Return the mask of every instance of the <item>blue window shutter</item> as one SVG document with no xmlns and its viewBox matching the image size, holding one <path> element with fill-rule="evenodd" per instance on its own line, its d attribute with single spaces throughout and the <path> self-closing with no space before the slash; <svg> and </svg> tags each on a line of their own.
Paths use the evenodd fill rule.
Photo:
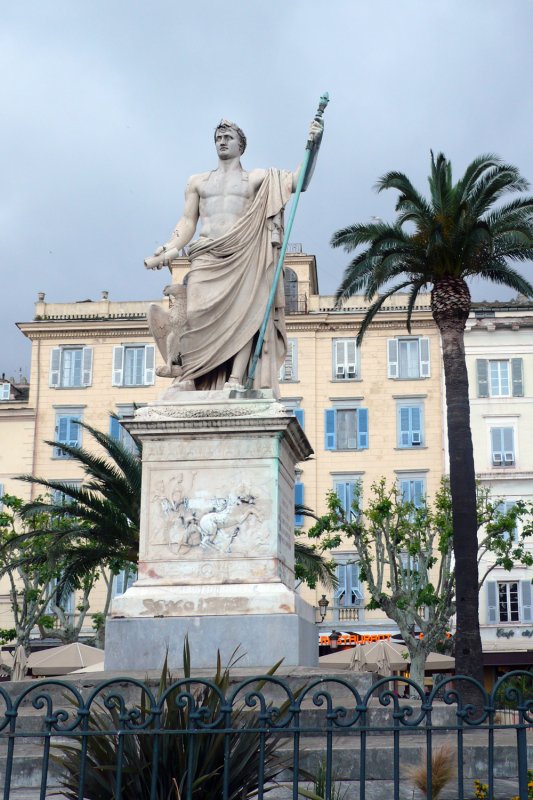
<svg viewBox="0 0 533 800">
<path fill-rule="evenodd" d="M 293 413 L 296 418 L 302 429 L 304 429 L 304 409 L 299 408 L 295 408 Z"/>
<path fill-rule="evenodd" d="M 80 427 L 78 423 L 79 419 L 78 417 L 68 417 L 69 429 L 69 444 L 72 446 L 80 446 L 80 436 L 81 432 Z"/>
<path fill-rule="evenodd" d="M 420 377 L 425 378 L 430 377 L 430 354 L 429 337 L 421 337 L 419 341 L 420 353 Z"/>
<path fill-rule="evenodd" d="M 479 398 L 488 397 L 489 395 L 488 372 L 488 359 L 477 359 L 476 362 L 477 384 L 477 393 Z"/>
<path fill-rule="evenodd" d="M 338 497 L 342 507 L 346 515 L 349 505 L 348 507 L 347 487 L 347 482 L 336 482 L 334 485 L 334 490 Z"/>
<path fill-rule="evenodd" d="M 336 409 L 325 409 L 324 413 L 325 427 L 325 450 L 336 450 Z"/>
<path fill-rule="evenodd" d="M 421 445 L 422 443 L 421 408 L 417 406 L 415 406 L 410 409 L 411 415 L 411 426 L 410 441 L 411 445 Z"/>
<path fill-rule="evenodd" d="M 155 377 L 155 345 L 146 345 L 145 349 L 144 372 L 144 379 L 143 381 L 144 385 L 150 385 L 154 383 Z"/>
<path fill-rule="evenodd" d="M 522 622 L 533 622 L 533 593 L 531 581 L 520 581 L 521 589 L 522 613 Z"/>
<path fill-rule="evenodd" d="M 339 605 L 341 600 L 345 593 L 346 589 L 346 565 L 340 564 L 336 566 L 337 587 L 334 593 L 334 599 L 337 605 Z"/>
<path fill-rule="evenodd" d="M 93 352 L 92 347 L 83 347 L 82 370 L 82 386 L 90 386 L 92 381 L 92 370 Z"/>
<path fill-rule="evenodd" d="M 57 440 L 63 443 L 67 442 L 68 438 L 69 428 L 69 418 L 66 416 L 61 416 L 58 418 L 57 429 Z"/>
<path fill-rule="evenodd" d="M 425 490 L 425 482 L 423 479 L 413 480 L 413 500 L 414 504 L 417 508 L 421 506 L 423 502 Z"/>
<path fill-rule="evenodd" d="M 368 424 L 368 409 L 364 408 L 359 408 L 357 413 L 358 431 L 358 449 L 367 449 L 369 445 Z"/>
<path fill-rule="evenodd" d="M 498 600 L 497 583 L 494 581 L 487 581 L 487 618 L 489 624 L 498 622 Z"/>
<path fill-rule="evenodd" d="M 49 386 L 53 388 L 58 388 L 60 385 L 60 374 L 61 352 L 62 352 L 60 346 L 55 348 L 52 348 L 50 358 Z"/>
<path fill-rule="evenodd" d="M 523 365 L 522 358 L 512 358 L 511 361 L 512 387 L 512 396 L 524 396 L 523 385 Z"/>
<path fill-rule="evenodd" d="M 119 420 L 114 416 L 110 416 L 110 423 L 109 434 L 114 440 L 120 441 L 121 437 L 121 428 Z"/>
<path fill-rule="evenodd" d="M 400 407 L 399 412 L 399 447 L 410 447 L 412 442 L 411 419 L 410 408 L 406 407 Z"/>
<path fill-rule="evenodd" d="M 411 481 L 408 479 L 401 479 L 400 482 L 400 490 L 401 498 L 403 503 L 407 503 L 412 501 Z"/>
<path fill-rule="evenodd" d="M 354 491 L 355 485 L 354 481 L 347 481 L 345 485 L 346 487 L 346 516 L 348 520 L 352 520 L 352 506 L 354 498 Z"/>
<path fill-rule="evenodd" d="M 294 487 L 295 499 L 295 505 L 304 505 L 304 484 L 300 482 L 296 482 Z M 296 527 L 301 527 L 304 523 L 304 518 L 303 514 L 295 514 L 294 523 Z"/>
<path fill-rule="evenodd" d="M 397 339 L 389 339 L 387 344 L 388 360 L 388 378 L 398 378 L 399 371 L 398 348 L 398 343 Z"/>
<path fill-rule="evenodd" d="M 123 382 L 124 364 L 124 348 L 121 344 L 113 347 L 113 359 L 112 382 L 112 386 L 122 386 Z"/>
</svg>

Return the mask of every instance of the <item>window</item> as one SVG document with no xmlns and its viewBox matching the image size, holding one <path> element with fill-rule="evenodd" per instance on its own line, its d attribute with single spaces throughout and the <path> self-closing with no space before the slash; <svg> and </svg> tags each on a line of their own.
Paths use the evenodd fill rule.
<svg viewBox="0 0 533 800">
<path fill-rule="evenodd" d="M 369 445 L 368 420 L 368 408 L 343 408 L 325 409 L 325 450 L 356 450 L 367 449 Z"/>
<path fill-rule="evenodd" d="M 295 506 L 300 505 L 304 505 L 304 499 L 305 495 L 304 488 L 304 484 L 300 481 L 301 473 L 296 478 L 294 490 L 294 498 Z M 299 513 L 295 513 L 294 521 L 295 527 L 302 527 L 304 524 L 304 515 Z"/>
<path fill-rule="evenodd" d="M 430 350 L 428 337 L 402 337 L 388 340 L 388 377 L 395 379 L 417 379 L 430 377 Z"/>
<path fill-rule="evenodd" d="M 284 272 L 284 278 L 285 310 L 287 314 L 292 314 L 297 313 L 299 309 L 298 304 L 299 297 L 298 292 L 298 278 L 296 272 L 289 267 L 285 267 Z"/>
<path fill-rule="evenodd" d="M 9 401 L 11 392 L 11 386 L 9 382 L 0 383 L 0 401 Z"/>
<path fill-rule="evenodd" d="M 114 576 L 112 593 L 113 597 L 124 594 L 128 588 L 130 588 L 137 579 L 137 572 L 133 567 L 131 570 L 125 569 L 121 570 L 118 574 Z"/>
<path fill-rule="evenodd" d="M 490 432 L 492 459 L 492 465 L 495 467 L 511 467 L 515 466 L 514 429 L 514 427 L 491 427 Z"/>
<path fill-rule="evenodd" d="M 358 377 L 357 364 L 357 355 L 356 338 L 351 339 L 337 339 L 333 341 L 333 380 L 353 380 Z"/>
<path fill-rule="evenodd" d="M 361 478 L 357 477 L 339 476 L 334 481 L 333 488 L 338 497 L 345 515 L 351 521 L 356 519 L 356 513 L 352 507 L 360 486 Z"/>
<path fill-rule="evenodd" d="M 533 588 L 530 580 L 511 580 L 507 581 L 487 581 L 488 623 L 533 622 L 532 608 L 533 602 Z"/>
<path fill-rule="evenodd" d="M 49 582 L 49 589 L 52 593 L 51 597 L 45 609 L 45 613 L 50 614 L 54 614 L 54 606 L 60 608 L 66 615 L 73 616 L 75 607 L 75 592 L 64 589 L 61 594 L 57 588 L 58 581 L 56 577 Z"/>
<path fill-rule="evenodd" d="M 91 385 L 92 379 L 92 347 L 58 347 L 52 349 L 50 362 L 49 385 L 53 388 L 79 388 Z"/>
<path fill-rule="evenodd" d="M 400 403 L 397 408 L 397 414 L 398 448 L 422 447 L 423 443 L 423 406 L 420 404 L 406 404 Z"/>
<path fill-rule="evenodd" d="M 82 417 L 81 411 L 70 410 L 72 411 L 56 412 L 55 441 L 73 447 L 77 447 L 81 445 L 81 429 L 78 423 Z M 55 458 L 72 458 L 69 454 L 59 447 L 54 447 L 53 454 Z"/>
<path fill-rule="evenodd" d="M 50 493 L 52 502 L 55 505 L 66 507 L 73 502 L 72 498 L 71 498 L 59 489 L 51 489 Z M 69 480 L 68 483 L 72 488 L 79 488 L 81 485 L 81 481 L 73 481 Z"/>
<path fill-rule="evenodd" d="M 411 503 L 417 508 L 421 507 L 424 502 L 426 488 L 425 483 L 425 479 L 420 477 L 409 476 L 399 478 L 399 487 L 402 500 L 405 503 Z"/>
<path fill-rule="evenodd" d="M 136 386 L 153 385 L 155 377 L 155 345 L 120 345 L 113 348 L 113 367 L 112 386 Z"/>
<path fill-rule="evenodd" d="M 287 351 L 284 363 L 280 369 L 279 378 L 280 381 L 297 381 L 297 339 L 289 339 L 287 345 L 288 343 Z"/>
<path fill-rule="evenodd" d="M 508 514 L 515 506 L 515 502 L 511 500 L 506 500 L 499 503 L 496 509 L 497 514 L 504 515 Z M 503 534 L 503 538 L 507 541 L 510 537 L 514 541 L 516 541 L 518 537 L 518 530 L 517 526 L 516 521 L 514 527 L 510 533 L 506 532 Z"/>
<path fill-rule="evenodd" d="M 138 453 L 139 451 L 135 441 L 131 435 L 120 423 L 120 418 L 133 416 L 134 411 L 134 407 L 132 404 L 127 411 L 123 405 L 122 410 L 118 410 L 117 415 L 110 415 L 110 420 L 109 435 L 114 439 L 119 442 L 132 453 Z"/>
<path fill-rule="evenodd" d="M 285 408 L 288 413 L 296 417 L 302 429 L 304 429 L 305 414 L 303 409 L 299 407 L 300 398 L 293 399 L 289 398 L 282 398 L 281 401 Z"/>
<path fill-rule="evenodd" d="M 334 593 L 334 605 L 346 607 L 361 606 L 363 599 L 363 594 L 359 578 L 359 564 L 348 560 L 344 563 L 339 563 L 336 568 L 336 574 L 338 583 L 337 588 Z"/>
<path fill-rule="evenodd" d="M 523 363 L 521 357 L 511 359 L 500 359 L 494 360 L 476 359 L 477 389 L 478 397 L 498 397 L 523 396 Z"/>
<path fill-rule="evenodd" d="M 3 484 L 0 484 L 0 511 L 4 510 L 3 509 L 3 502 L 4 492 L 4 488 Z"/>
</svg>

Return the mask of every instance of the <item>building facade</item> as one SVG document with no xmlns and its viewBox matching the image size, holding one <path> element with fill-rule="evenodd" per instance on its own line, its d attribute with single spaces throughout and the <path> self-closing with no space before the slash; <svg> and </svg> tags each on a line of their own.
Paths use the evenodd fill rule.
<svg viewBox="0 0 533 800">
<path fill-rule="evenodd" d="M 296 415 L 314 450 L 314 456 L 298 467 L 295 500 L 323 514 L 328 492 L 335 491 L 348 509 L 357 483 L 361 483 L 364 502 L 373 483 L 385 477 L 389 483 L 396 482 L 404 497 L 417 503 L 434 496 L 447 465 L 443 382 L 439 334 L 430 314 L 429 295 L 420 295 L 409 335 L 405 327 L 407 295 L 388 299 L 358 348 L 355 337 L 367 307 L 363 297 L 355 297 L 339 311 L 332 297 L 319 295 L 315 258 L 296 248 L 286 257 L 285 272 L 288 354 L 280 373 L 281 401 Z M 162 362 L 147 328 L 147 302 L 111 301 L 105 292 L 97 302 L 49 303 L 40 293 L 33 320 L 18 326 L 32 342 L 31 392 L 23 408 L 5 407 L 19 419 L 20 461 L 14 464 L 6 454 L 2 482 L 20 496 L 22 484 L 11 485 L 12 476 L 21 472 L 76 482 L 82 478 L 75 463 L 60 450 L 44 443 L 49 440 L 92 446 L 78 420 L 133 443 L 114 417 L 130 416 L 137 406 L 151 402 L 168 386 L 168 380 L 156 376 L 154 368 Z M 533 392 L 533 342 L 525 308 L 517 321 L 499 322 L 501 314 L 482 316 L 484 306 L 473 313 L 467 332 L 467 352 L 472 401 L 472 424 L 477 471 L 496 493 L 508 500 L 532 495 L 533 456 L 526 447 L 532 431 L 531 396 Z M 329 598 L 328 612 L 321 626 L 324 631 L 395 632 L 395 626 L 381 612 L 364 610 L 368 599 L 359 576 L 355 552 L 347 545 L 332 553 L 337 562 L 338 588 Z M 520 625 L 527 619 L 527 577 L 518 570 L 512 577 L 496 575 L 487 584 L 487 593 L 506 591 L 510 608 L 520 593 Z M 173 283 L 185 280 L 189 262 L 184 258 L 173 262 Z M 487 594 L 486 614 L 481 620 L 492 642 L 498 626 L 492 617 Z M 103 585 L 93 591 L 92 606 L 96 612 L 103 602 Z M 307 600 L 317 606 L 318 595 L 300 587 Z M 168 308 L 168 297 L 160 305 Z"/>
</svg>

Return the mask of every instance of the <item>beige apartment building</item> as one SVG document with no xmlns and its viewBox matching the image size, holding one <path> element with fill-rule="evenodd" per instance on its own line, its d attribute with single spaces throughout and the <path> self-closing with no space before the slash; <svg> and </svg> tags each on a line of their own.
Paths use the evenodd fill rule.
<svg viewBox="0 0 533 800">
<path fill-rule="evenodd" d="M 289 351 L 280 375 L 282 400 L 298 418 L 315 452 L 312 459 L 299 466 L 295 498 L 320 513 L 326 510 L 326 494 L 334 489 L 348 507 L 357 481 L 362 483 L 363 497 L 381 476 L 398 483 L 405 497 L 416 502 L 435 493 L 444 470 L 443 401 L 439 335 L 430 315 L 429 296 L 422 295 L 414 313 L 411 335 L 405 329 L 406 297 L 399 296 L 386 304 L 367 334 L 360 350 L 356 345 L 356 333 L 366 308 L 363 298 L 357 297 L 341 310 L 334 309 L 334 298 L 319 295 L 315 257 L 294 246 L 286 258 L 285 279 Z M 89 438 L 76 423 L 80 420 L 128 440 L 128 436 L 110 415 L 129 416 L 136 406 L 153 401 L 169 383 L 154 373 L 161 359 L 150 336 L 146 318 L 147 302 L 112 301 L 104 291 L 100 300 L 75 303 L 47 302 L 44 294 L 39 294 L 34 319 L 18 326 L 32 342 L 31 391 L 24 410 L 5 405 L 6 417 L 19 420 L 19 464 L 8 458 L 0 478 L 5 489 L 23 495 L 29 487 L 11 480 L 20 471 L 62 480 L 81 480 L 77 466 L 62 451 L 45 444 L 46 439 L 87 445 Z M 333 553 L 338 563 L 339 589 L 331 596 L 323 630 L 394 631 L 395 627 L 380 611 L 365 612 L 365 590 L 359 579 L 355 555 L 347 546 Z M 173 282 L 184 280 L 188 266 L 187 259 L 178 259 L 173 266 Z M 95 612 L 103 599 L 103 582 L 91 600 Z M 320 596 L 302 588 L 315 607 Z M 0 607 L 0 627 L 6 611 Z"/>
</svg>

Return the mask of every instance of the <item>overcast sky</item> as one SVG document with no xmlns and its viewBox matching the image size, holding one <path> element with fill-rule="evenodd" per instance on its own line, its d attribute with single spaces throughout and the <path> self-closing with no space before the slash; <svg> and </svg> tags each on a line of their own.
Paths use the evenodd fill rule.
<svg viewBox="0 0 533 800">
<path fill-rule="evenodd" d="M 308 126 L 323 91 L 330 91 L 325 135 L 313 183 L 301 201 L 291 239 L 317 255 L 321 292 L 333 293 L 347 262 L 346 255 L 328 247 L 334 229 L 375 215 L 392 220 L 395 196 L 392 191 L 378 196 L 372 188 L 378 176 L 391 169 L 404 170 L 425 192 L 430 149 L 446 152 L 458 176 L 472 158 L 483 152 L 497 152 L 533 181 L 533 3 L 529 0 L 194 0 L 3 0 L 0 7 L 1 160 L 0 243 L 2 294 L 0 374 L 29 373 L 29 345 L 14 323 L 31 319 L 38 290 L 51 302 L 98 299 L 103 289 L 115 300 L 159 298 L 167 274 L 144 271 L 143 259 L 166 240 L 180 214 L 187 175 L 217 166 L 211 136 L 221 116 L 237 121 L 249 138 L 243 166 L 294 168 L 302 157 Z M 477 289 L 477 299 L 496 297 L 494 288 Z"/>
</svg>

